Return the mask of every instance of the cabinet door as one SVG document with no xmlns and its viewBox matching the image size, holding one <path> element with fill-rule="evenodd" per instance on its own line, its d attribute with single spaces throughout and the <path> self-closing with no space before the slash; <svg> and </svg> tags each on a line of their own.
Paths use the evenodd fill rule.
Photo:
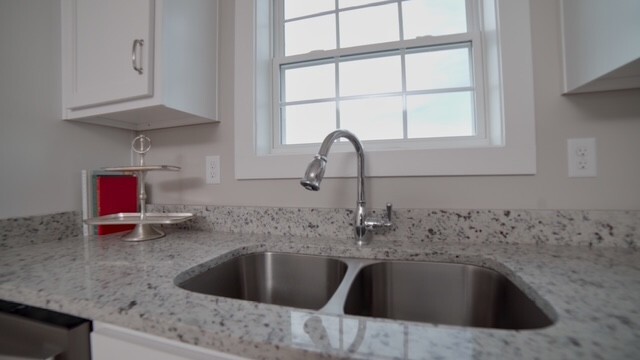
<svg viewBox="0 0 640 360">
<path fill-rule="evenodd" d="M 70 9 L 72 26 L 70 33 L 72 38 L 69 44 L 70 49 L 63 49 L 63 51 L 72 51 L 71 63 L 71 93 L 67 104 L 69 108 L 79 108 L 99 104 L 116 102 L 129 99 L 149 96 L 153 95 L 153 58 L 155 5 L 154 0 L 71 0 Z M 138 72 L 134 67 L 142 68 Z"/>
<path fill-rule="evenodd" d="M 247 360 L 241 357 L 174 341 L 100 322 L 94 322 L 94 329 L 91 335 L 91 351 L 93 360 L 206 360 Z"/>
<path fill-rule="evenodd" d="M 575 93 L 640 88 L 640 19 L 640 0 L 603 1 L 599 0 L 561 0 L 563 49 L 565 77 L 565 93 Z"/>
</svg>

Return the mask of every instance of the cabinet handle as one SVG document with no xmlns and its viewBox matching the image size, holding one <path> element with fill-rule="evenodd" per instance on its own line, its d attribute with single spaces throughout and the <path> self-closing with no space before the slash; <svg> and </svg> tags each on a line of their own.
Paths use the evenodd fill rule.
<svg viewBox="0 0 640 360">
<path fill-rule="evenodd" d="M 143 69 L 142 65 L 138 66 L 138 64 L 137 49 L 140 48 L 140 58 L 142 58 L 142 53 L 141 49 L 144 44 L 144 40 L 142 39 L 136 39 L 133 41 L 132 50 L 132 66 L 134 70 L 138 72 L 138 74 L 142 75 L 143 73 Z"/>
</svg>

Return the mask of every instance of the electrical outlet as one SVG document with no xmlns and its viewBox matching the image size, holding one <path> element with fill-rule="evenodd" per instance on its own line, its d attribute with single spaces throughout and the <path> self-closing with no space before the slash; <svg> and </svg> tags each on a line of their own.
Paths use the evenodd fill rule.
<svg viewBox="0 0 640 360">
<path fill-rule="evenodd" d="M 216 155 L 214 156 L 206 156 L 205 161 L 205 170 L 206 174 L 205 175 L 207 184 L 220 184 L 221 180 L 220 171 L 220 157 Z"/>
<path fill-rule="evenodd" d="M 596 145 L 595 138 L 583 138 L 581 139 L 567 139 L 568 159 L 568 173 L 569 177 L 597 177 L 596 156 Z"/>
</svg>

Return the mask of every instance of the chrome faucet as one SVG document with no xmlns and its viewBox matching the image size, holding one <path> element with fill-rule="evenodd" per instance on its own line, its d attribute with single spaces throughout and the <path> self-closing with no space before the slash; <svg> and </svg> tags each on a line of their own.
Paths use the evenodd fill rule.
<svg viewBox="0 0 640 360">
<path fill-rule="evenodd" d="M 392 205 L 387 203 L 387 218 L 382 220 L 368 218 L 366 214 L 365 186 L 364 163 L 364 151 L 361 143 L 357 137 L 352 133 L 346 130 L 335 130 L 326 136 L 322 143 L 319 151 L 308 166 L 304 176 L 300 181 L 301 185 L 308 190 L 317 191 L 320 189 L 320 184 L 323 178 L 327 161 L 327 156 L 334 141 L 340 138 L 345 138 L 351 142 L 355 149 L 357 156 L 357 201 L 354 219 L 354 231 L 357 245 L 369 244 L 371 237 L 371 231 L 382 228 L 388 228 L 392 227 L 391 217 Z"/>
</svg>

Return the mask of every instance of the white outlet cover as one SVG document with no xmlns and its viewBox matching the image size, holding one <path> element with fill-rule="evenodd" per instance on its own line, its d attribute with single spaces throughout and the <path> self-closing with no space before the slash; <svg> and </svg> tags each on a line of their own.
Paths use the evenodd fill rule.
<svg viewBox="0 0 640 360">
<path fill-rule="evenodd" d="M 596 142 L 596 138 L 576 138 L 576 139 L 567 139 L 568 171 L 568 177 L 597 177 L 597 163 Z"/>
<path fill-rule="evenodd" d="M 221 184 L 220 167 L 220 156 L 216 155 L 210 156 L 205 156 L 205 176 L 206 184 Z"/>
</svg>

